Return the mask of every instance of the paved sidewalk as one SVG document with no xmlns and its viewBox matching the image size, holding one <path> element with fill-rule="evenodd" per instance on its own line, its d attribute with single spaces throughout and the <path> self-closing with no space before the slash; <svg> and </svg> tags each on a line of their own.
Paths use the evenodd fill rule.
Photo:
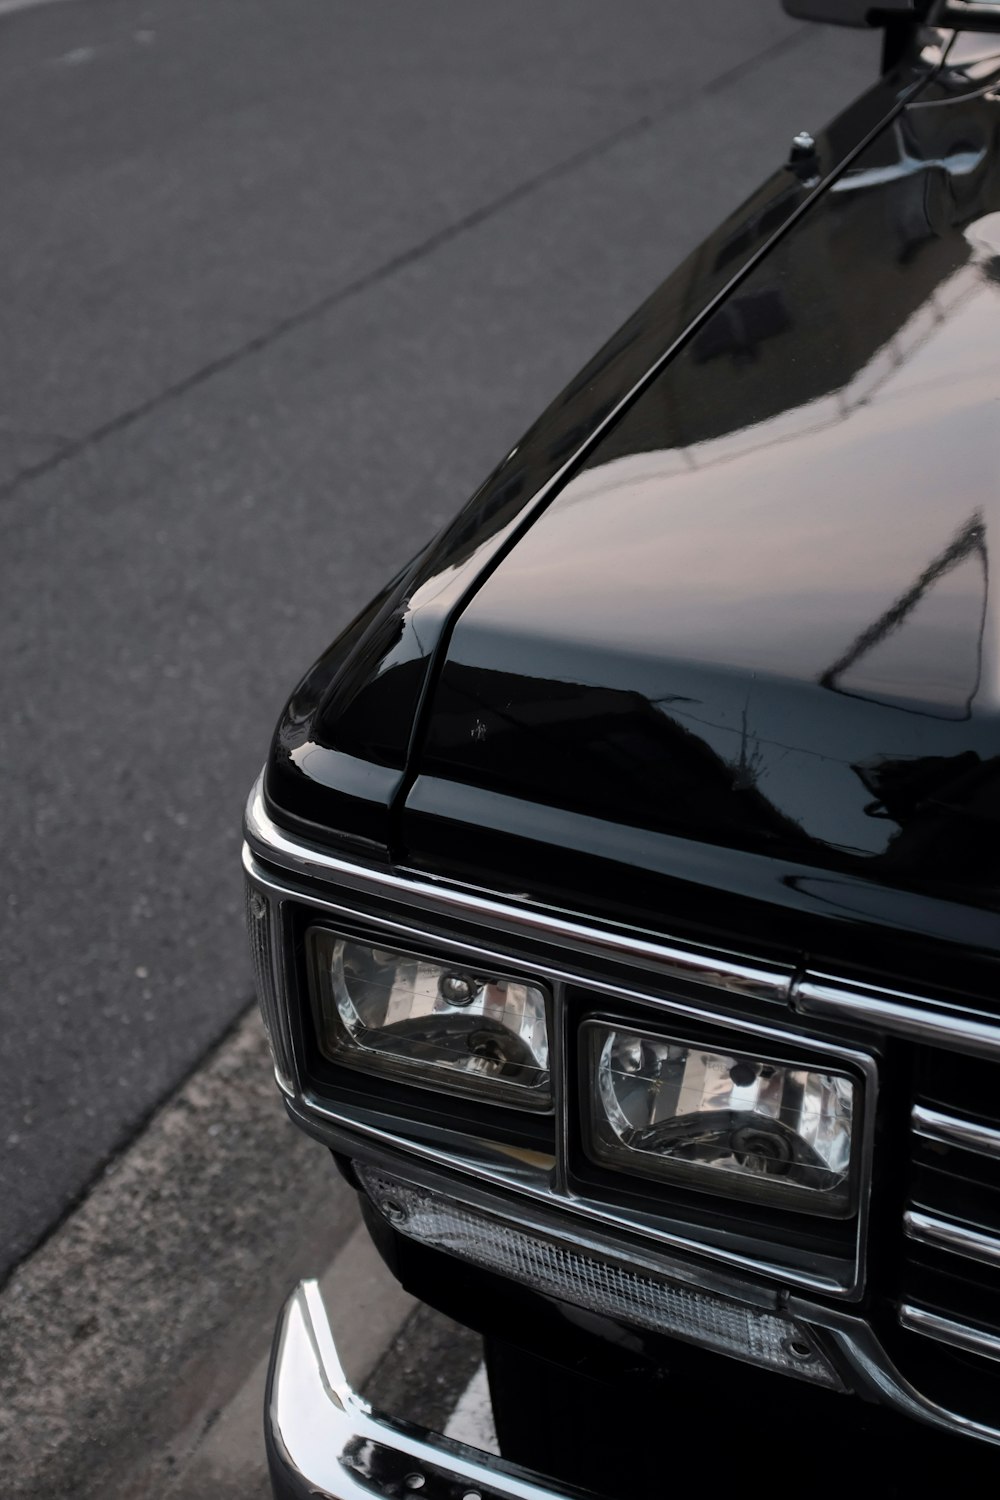
<svg viewBox="0 0 1000 1500">
<path fill-rule="evenodd" d="M 245 1017 L 191 1080 L 161 1109 L 125 1155 L 113 1162 L 83 1204 L 13 1276 L 0 1299 L 0 1470 L 4 1500 L 36 1500 L 40 1496 L 111 1500 L 171 1494 L 174 1475 L 189 1472 L 220 1412 L 229 1410 L 267 1350 L 280 1302 L 298 1279 L 318 1272 L 346 1252 L 352 1287 L 349 1303 L 366 1301 L 376 1346 L 390 1338 L 404 1310 L 387 1276 L 369 1296 L 370 1272 L 357 1262 L 357 1202 L 323 1148 L 309 1141 L 285 1119 L 256 1010 Z M 241 1479 L 264 1470 L 259 1404 L 230 1457 Z"/>
</svg>

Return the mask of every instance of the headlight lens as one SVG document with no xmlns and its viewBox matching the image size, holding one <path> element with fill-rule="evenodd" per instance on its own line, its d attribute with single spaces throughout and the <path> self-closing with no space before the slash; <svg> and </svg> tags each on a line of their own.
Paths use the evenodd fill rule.
<svg viewBox="0 0 1000 1500">
<path fill-rule="evenodd" d="M 694 1044 L 598 1023 L 587 1023 L 589 1146 L 591 1156 L 608 1166 L 818 1214 L 844 1216 L 852 1212 L 852 1135 L 857 1111 L 856 1084 L 848 1077 L 743 1054 L 725 1054 Z"/>
<path fill-rule="evenodd" d="M 461 961 L 443 962 L 362 942 L 315 926 L 308 934 L 312 996 L 319 1048 L 325 1057 L 345 1065 L 486 1100 L 542 1111 L 551 1107 L 546 994 L 537 983 L 484 972 Z"/>
</svg>

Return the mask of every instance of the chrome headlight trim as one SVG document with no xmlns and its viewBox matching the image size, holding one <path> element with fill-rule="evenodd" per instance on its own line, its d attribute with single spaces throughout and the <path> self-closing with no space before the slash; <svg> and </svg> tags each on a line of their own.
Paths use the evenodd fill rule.
<svg viewBox="0 0 1000 1500">
<path fill-rule="evenodd" d="M 715 1202 L 769 1203 L 817 1218 L 849 1219 L 854 1216 L 862 1167 L 851 1121 L 848 1163 L 842 1174 L 843 1189 L 837 1207 L 828 1207 L 818 1189 L 791 1183 L 778 1176 L 725 1176 L 701 1163 L 679 1157 L 662 1159 L 654 1151 L 630 1147 L 620 1134 L 631 1123 L 620 1115 L 616 1126 L 600 1091 L 598 1049 L 616 1036 L 633 1037 L 638 1041 L 682 1048 L 690 1054 L 717 1054 L 718 1043 L 709 1044 L 672 1026 L 665 1029 L 661 1017 L 650 1017 L 648 1021 L 591 1011 L 580 1018 L 578 1033 L 580 1039 L 579 1094 L 584 1152 L 593 1162 L 624 1177 L 672 1183 L 711 1195 Z M 796 1052 L 742 1045 L 742 1028 L 732 1037 L 732 1054 L 786 1073 L 796 1071 L 814 1075 L 827 1068 L 850 1087 L 857 1124 L 863 1126 L 865 1104 L 864 1089 L 859 1078 L 826 1055 L 819 1069 L 815 1059 L 806 1059 L 812 1047 L 800 1039 Z M 672 1121 L 693 1123 L 705 1118 L 702 1114 L 679 1111 L 671 1115 Z M 655 1083 L 653 1096 L 661 1107 L 666 1102 L 662 1082 Z M 761 1128 L 770 1121 L 766 1114 L 748 1116 Z"/>
<path fill-rule="evenodd" d="M 493 893 L 452 887 L 336 857 L 290 838 L 265 817 L 259 781 L 248 808 L 245 867 L 278 912 L 286 900 L 336 915 L 365 913 L 369 896 L 397 913 L 371 921 L 427 945 L 428 933 L 422 921 L 461 920 L 506 937 L 558 944 L 567 957 L 561 976 L 601 994 L 643 1005 L 651 1014 L 676 1013 L 676 1006 L 629 986 L 592 978 L 587 969 L 611 958 L 633 972 L 705 986 L 706 1005 L 685 1005 L 684 1011 L 759 1034 L 771 1047 L 783 1032 L 771 1024 L 740 1021 L 710 1009 L 712 1001 L 732 1007 L 734 995 L 787 1006 L 790 1020 L 823 1017 L 831 1028 L 846 1024 L 855 1036 L 869 1032 L 876 1046 L 886 1033 L 995 1057 L 1000 1051 L 1000 1026 L 967 1007 L 927 995 L 907 995 L 807 971 L 793 984 L 788 970 L 767 970 L 737 956 L 705 954 L 621 930 L 608 933 L 535 907 L 519 907 Z M 857 1276 L 851 1288 L 825 1277 L 797 1277 L 781 1266 L 707 1245 L 657 1225 L 638 1223 L 567 1191 L 565 1175 L 553 1160 L 526 1161 L 524 1153 L 499 1151 L 495 1142 L 412 1140 L 373 1118 L 360 1119 L 304 1093 L 298 1077 L 285 1107 L 306 1131 L 347 1154 L 482 1201 L 514 1220 L 556 1213 L 568 1242 L 615 1248 L 703 1286 L 728 1287 L 746 1300 L 781 1296 L 788 1311 L 825 1333 L 857 1392 L 936 1428 L 1000 1445 L 1000 1428 L 953 1411 L 920 1392 L 898 1370 L 872 1327 L 846 1304 L 858 1297 L 863 1282 L 868 1179 L 861 1206 Z M 936 1139 L 940 1123 L 933 1111 L 915 1108 L 914 1128 Z M 834 1045 L 830 1053 L 842 1060 L 854 1057 L 874 1075 L 875 1065 L 869 1054 Z M 870 1091 L 865 1116 L 865 1157 L 870 1162 L 875 1098 Z M 350 908 L 316 894 L 316 881 L 339 886 Z M 518 968 L 549 978 L 554 966 L 517 956 Z M 966 1142 L 964 1122 L 960 1143 L 999 1155 L 995 1138 Z M 455 944 L 455 952 L 468 952 L 471 944 Z M 412 912 L 415 925 L 397 919 Z M 801 1022 L 793 1040 L 803 1043 Z M 446 940 L 433 936 L 435 950 Z"/>
<path fill-rule="evenodd" d="M 508 965 L 483 967 L 400 946 L 382 951 L 383 934 L 376 941 L 357 938 L 324 921 L 315 921 L 305 931 L 307 991 L 319 1053 L 329 1062 L 384 1080 L 393 1078 L 411 1088 L 424 1088 L 436 1096 L 462 1096 L 477 1105 L 502 1106 L 550 1118 L 553 1113 L 549 1039 L 552 1026 L 549 987 L 536 976 L 520 975 Z M 441 980 L 456 977 L 463 991 L 457 1000 L 441 996 Z M 394 1045 L 400 1020 L 410 1028 Z M 429 1027 L 433 1039 L 419 1033 Z"/>
<path fill-rule="evenodd" d="M 791 965 L 765 967 L 737 954 L 690 948 L 665 941 L 654 935 L 594 926 L 571 915 L 525 904 L 516 905 L 494 893 L 435 883 L 429 879 L 351 861 L 289 836 L 270 817 L 264 804 L 262 771 L 250 793 L 244 819 L 245 838 L 251 854 L 295 877 L 332 882 L 363 895 L 388 898 L 422 912 L 480 923 L 489 931 L 558 943 L 580 955 L 613 960 L 665 978 L 705 984 L 719 991 L 787 1006 L 794 975 Z"/>
<path fill-rule="evenodd" d="M 1000 1022 L 969 1009 L 932 1001 L 919 996 L 841 981 L 828 975 L 811 973 L 802 976 L 793 987 L 791 999 L 794 1008 L 801 1016 L 822 1018 L 875 1028 L 885 1033 L 992 1060 L 1000 1059 Z"/>
<path fill-rule="evenodd" d="M 425 927 L 365 910 L 364 896 L 371 871 L 336 860 L 338 870 L 351 870 L 356 878 L 347 891 L 326 895 L 259 862 L 248 840 L 243 857 L 248 881 L 276 906 L 279 918 L 285 903 L 322 913 L 325 920 L 358 923 L 385 935 L 387 943 L 413 944 L 486 965 L 499 963 L 543 980 L 553 992 L 553 1084 L 556 1127 L 556 1159 L 527 1161 L 524 1153 L 511 1153 L 495 1143 L 428 1128 L 407 1136 L 372 1110 L 346 1108 L 308 1088 L 301 1078 L 301 1059 L 296 1055 L 295 1094 L 285 1102 L 299 1123 L 328 1142 L 350 1152 L 363 1139 L 382 1144 L 409 1157 L 479 1179 L 521 1196 L 559 1208 L 577 1219 L 746 1273 L 844 1300 L 858 1300 L 864 1284 L 871 1150 L 877 1077 L 874 1058 L 848 1047 L 808 1038 L 807 1051 L 860 1074 L 866 1103 L 858 1139 L 861 1164 L 852 1256 L 814 1260 L 809 1269 L 773 1259 L 764 1247 L 747 1250 L 748 1234 L 721 1233 L 707 1243 L 681 1218 L 609 1204 L 579 1185 L 567 1182 L 572 1107 L 566 1097 L 565 986 L 585 987 L 595 999 L 641 1006 L 650 1017 L 668 1018 L 673 1026 L 705 1026 L 735 1034 L 749 1047 L 802 1050 L 805 1038 L 769 1021 L 749 1020 L 693 1002 L 670 999 L 587 973 L 588 945 L 583 952 L 566 943 L 566 966 L 482 948 L 473 942 L 429 935 Z M 413 883 L 380 870 L 375 892 L 408 905 Z M 531 912 L 531 929 L 538 936 L 544 930 L 539 912 Z M 563 923 L 544 935 L 564 943 Z M 720 1005 L 731 999 L 732 988 L 721 985 Z M 449 914 L 447 903 L 436 914 Z"/>
</svg>

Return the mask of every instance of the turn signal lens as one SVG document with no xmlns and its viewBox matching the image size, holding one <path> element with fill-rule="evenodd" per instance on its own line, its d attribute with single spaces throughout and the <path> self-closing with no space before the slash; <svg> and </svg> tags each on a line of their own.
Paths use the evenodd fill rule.
<svg viewBox="0 0 1000 1500">
<path fill-rule="evenodd" d="M 590 1072 L 588 1150 L 596 1160 L 611 1167 L 722 1193 L 830 1216 L 845 1216 L 852 1211 L 852 1143 L 859 1089 L 849 1077 L 744 1054 L 726 1054 L 690 1043 L 589 1022 L 586 1028 Z"/>
<path fill-rule="evenodd" d="M 546 993 L 532 981 L 487 973 L 456 960 L 443 962 L 358 941 L 316 926 L 308 934 L 313 1007 L 320 1051 L 329 1059 L 347 1066 L 511 1106 L 540 1110 L 551 1108 Z"/>
<path fill-rule="evenodd" d="M 654 1274 L 618 1258 L 601 1257 L 567 1243 L 559 1233 L 545 1234 L 384 1175 L 381 1171 L 356 1163 L 356 1170 L 372 1202 L 398 1233 L 519 1282 L 548 1297 L 623 1322 L 680 1338 L 691 1343 L 836 1390 L 843 1390 L 842 1382 L 807 1328 L 771 1307 L 745 1305 L 692 1284 L 671 1280 L 667 1268 Z M 730 1492 L 743 1492 L 738 1484 Z"/>
<path fill-rule="evenodd" d="M 275 981 L 275 948 L 278 937 L 274 913 L 265 895 L 245 880 L 246 922 L 259 1007 L 274 1066 L 275 1076 L 279 1086 L 288 1096 L 294 1096 L 292 1057 L 284 1008 Z"/>
</svg>

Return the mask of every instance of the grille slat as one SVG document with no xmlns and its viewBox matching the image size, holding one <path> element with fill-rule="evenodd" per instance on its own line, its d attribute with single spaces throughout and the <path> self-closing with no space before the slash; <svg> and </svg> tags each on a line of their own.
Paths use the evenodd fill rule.
<svg viewBox="0 0 1000 1500">
<path fill-rule="evenodd" d="M 928 1108 L 919 1104 L 914 1106 L 911 1117 L 911 1122 L 914 1133 L 924 1138 L 947 1145 L 956 1146 L 985 1155 L 1000 1158 L 1000 1129 L 982 1123 Z"/>
<path fill-rule="evenodd" d="M 948 1223 L 954 1223 L 990 1236 L 1000 1237 L 1000 1188 L 979 1181 L 975 1176 L 964 1171 L 959 1174 L 950 1174 L 918 1160 L 913 1164 L 908 1208 L 911 1210 Z"/>
<path fill-rule="evenodd" d="M 1000 1237 L 989 1235 L 949 1220 L 944 1220 L 913 1210 L 907 1210 L 904 1216 L 904 1230 L 908 1237 L 967 1258 L 1000 1268 Z"/>
<path fill-rule="evenodd" d="M 983 1355 L 993 1360 L 1000 1360 L 1000 1333 L 984 1330 L 940 1316 L 918 1306 L 903 1304 L 899 1311 L 899 1320 L 902 1326 L 912 1331 L 920 1333 L 967 1352 Z"/>
<path fill-rule="evenodd" d="M 898 1318 L 902 1328 L 946 1344 L 959 1353 L 1000 1361 L 1000 1129 L 996 1122 L 996 1101 L 1000 1099 L 1000 1067 L 970 1057 L 967 1070 L 958 1059 L 926 1046 L 918 1051 L 917 1094 L 911 1113 L 911 1158 L 908 1196 L 903 1218 L 904 1256 Z"/>
</svg>

